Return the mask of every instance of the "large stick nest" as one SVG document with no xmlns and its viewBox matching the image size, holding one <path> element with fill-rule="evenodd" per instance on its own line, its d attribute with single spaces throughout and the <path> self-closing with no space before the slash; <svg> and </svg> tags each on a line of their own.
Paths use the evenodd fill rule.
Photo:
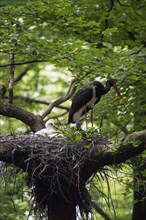
<svg viewBox="0 0 146 220">
<path fill-rule="evenodd" d="M 57 204 L 65 202 L 67 204 L 73 204 L 74 207 L 78 206 L 80 210 L 81 215 L 85 213 L 87 217 L 89 212 L 91 212 L 90 197 L 86 189 L 85 185 L 88 178 L 85 174 L 92 175 L 92 169 L 88 167 L 89 174 L 87 171 L 85 165 L 91 155 L 95 149 L 97 152 L 97 145 L 100 152 L 106 149 L 105 148 L 106 142 L 99 140 L 98 141 L 94 138 L 90 139 L 84 139 L 77 142 L 70 142 L 69 140 L 60 138 L 56 139 L 49 139 L 45 137 L 37 136 L 24 136 L 26 135 L 16 136 L 8 135 L 7 140 L 9 143 L 9 149 L 0 157 L 8 163 L 12 163 L 18 167 L 21 167 L 24 171 L 28 173 L 27 183 L 32 190 L 35 200 L 36 207 L 39 211 L 45 215 L 51 216 L 54 211 L 54 208 Z M 5 147 L 5 142 L 3 142 L 3 151 Z"/>
<path fill-rule="evenodd" d="M 115 151 L 107 151 L 110 144 L 103 140 L 94 137 L 87 139 L 83 139 L 79 141 L 73 142 L 70 141 L 65 138 L 51 139 L 44 137 L 32 135 L 33 136 L 23 135 L 0 135 L 0 160 L 22 169 L 28 174 L 28 184 L 34 194 L 37 208 L 41 213 L 46 213 L 47 216 L 53 216 L 53 213 L 56 213 L 56 207 L 62 205 L 62 203 L 67 210 L 70 206 L 74 207 L 78 206 L 81 214 L 84 213 L 88 214 L 91 210 L 90 201 L 90 197 L 87 191 L 85 184 L 93 174 L 107 165 L 119 164 L 136 155 L 142 153 L 145 149 L 145 129 L 144 131 L 132 134 L 137 139 L 144 142 L 139 144 L 139 146 L 135 147 L 128 141 L 126 145 L 121 144 Z"/>
<path fill-rule="evenodd" d="M 81 176 L 80 170 L 84 163 L 87 157 L 88 151 L 84 146 L 76 144 L 69 146 L 65 142 L 62 147 L 61 139 L 60 141 L 53 141 L 51 148 L 47 146 L 42 146 L 40 149 L 36 148 L 34 152 L 30 155 L 29 160 L 32 165 L 28 165 L 29 173 L 29 183 L 33 190 L 36 200 L 37 207 L 42 211 L 46 210 L 46 212 L 53 212 L 53 207 L 51 206 L 57 205 L 58 201 L 66 200 L 66 202 L 75 204 L 79 206 L 81 214 L 82 212 L 87 214 L 90 210 L 90 198 L 86 190 L 85 186 L 85 182 L 82 181 L 80 176 Z"/>
</svg>

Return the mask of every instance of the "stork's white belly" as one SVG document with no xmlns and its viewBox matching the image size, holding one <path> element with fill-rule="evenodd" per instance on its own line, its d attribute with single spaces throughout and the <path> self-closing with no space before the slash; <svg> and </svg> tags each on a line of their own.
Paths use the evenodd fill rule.
<svg viewBox="0 0 146 220">
<path fill-rule="evenodd" d="M 75 124 L 77 124 L 82 114 L 85 110 L 85 106 L 84 106 L 78 110 L 73 116 L 73 121 L 77 123 Z"/>
<path fill-rule="evenodd" d="M 92 109 L 93 108 L 95 103 L 97 99 L 96 97 L 95 88 L 93 88 L 93 95 L 92 99 L 88 102 L 75 113 L 73 117 L 73 121 L 77 123 L 75 124 L 77 124 L 82 114 L 85 110 L 87 108 Z"/>
<path fill-rule="evenodd" d="M 96 96 L 92 96 L 94 97 L 85 105 L 89 108 L 93 108 L 95 103 L 97 99 Z"/>
</svg>

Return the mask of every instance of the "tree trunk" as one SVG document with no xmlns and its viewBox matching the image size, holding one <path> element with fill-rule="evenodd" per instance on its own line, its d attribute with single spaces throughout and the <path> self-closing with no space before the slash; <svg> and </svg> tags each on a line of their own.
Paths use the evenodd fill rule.
<svg viewBox="0 0 146 220">
<path fill-rule="evenodd" d="M 49 220 L 76 220 L 76 208 L 75 204 L 74 204 L 70 201 L 69 203 L 66 199 L 65 201 L 65 198 L 61 198 L 60 196 L 54 196 L 54 199 L 53 197 L 52 202 L 49 212 L 47 213 L 48 217 Z"/>
<path fill-rule="evenodd" d="M 132 220 L 138 220 L 138 219 L 142 220 L 146 220 L 146 178 L 145 170 L 146 168 L 146 158 L 141 156 L 139 156 L 135 159 L 134 164 L 134 177 L 133 179 L 134 183 L 134 187 L 133 198 L 134 202 L 133 209 Z M 135 114 L 134 123 L 134 129 L 139 130 L 145 129 L 146 127 L 146 113 L 145 108 L 142 107 L 146 104 L 146 99 L 139 97 L 136 101 L 136 106 L 140 106 Z M 140 84 L 139 86 L 139 81 L 136 85 L 137 88 L 142 85 Z M 139 88 L 139 92 L 140 90 L 142 88 Z"/>
<path fill-rule="evenodd" d="M 142 220 L 146 220 L 146 191 L 145 187 L 146 188 L 145 184 L 146 180 L 146 178 L 143 174 L 135 172 L 134 179 L 134 199 L 135 203 L 134 201 L 133 211 L 132 220 L 138 220 L 138 219 Z M 142 167 L 141 171 L 145 170 Z"/>
</svg>

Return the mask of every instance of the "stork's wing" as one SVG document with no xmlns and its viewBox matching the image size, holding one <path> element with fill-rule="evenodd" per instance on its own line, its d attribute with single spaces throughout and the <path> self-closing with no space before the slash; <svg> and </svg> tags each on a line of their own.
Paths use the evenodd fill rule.
<svg viewBox="0 0 146 220">
<path fill-rule="evenodd" d="M 70 108 L 68 122 L 69 123 L 73 122 L 73 116 L 79 109 L 85 105 L 92 99 L 93 95 L 93 86 L 90 86 L 82 88 L 79 90 L 78 91 L 73 98 L 71 107 Z M 90 109 L 91 108 L 87 108 L 86 111 L 89 111 Z M 97 101 L 95 102 L 97 103 L 99 100 Z M 83 112 L 82 116 L 84 114 Z M 100 97 L 98 98 L 100 99 Z"/>
</svg>

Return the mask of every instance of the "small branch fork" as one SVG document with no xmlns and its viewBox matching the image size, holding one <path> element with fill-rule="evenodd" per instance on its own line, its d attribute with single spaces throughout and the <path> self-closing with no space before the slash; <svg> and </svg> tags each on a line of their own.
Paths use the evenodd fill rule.
<svg viewBox="0 0 146 220">
<path fill-rule="evenodd" d="M 65 96 L 60 98 L 49 104 L 48 108 L 47 108 L 41 116 L 43 120 L 49 113 L 50 115 L 50 113 L 54 107 L 56 107 L 61 104 L 65 102 L 70 98 L 71 98 L 71 96 L 75 93 L 77 86 L 77 84 L 78 80 L 76 79 L 74 79 L 71 83 L 69 88 Z"/>
<path fill-rule="evenodd" d="M 15 68 L 11 69 L 9 80 L 9 103 L 1 103 L 0 114 L 5 116 L 15 118 L 21 121 L 29 126 L 33 132 L 35 132 L 44 128 L 44 124 L 43 120 L 51 111 L 54 107 L 56 107 L 69 99 L 74 93 L 76 89 L 78 80 L 76 79 L 71 82 L 69 89 L 67 93 L 64 97 L 60 98 L 53 102 L 49 104 L 48 108 L 46 110 L 42 115 L 43 116 L 38 115 L 34 115 L 34 114 L 27 111 L 20 107 L 15 106 L 12 102 L 13 102 L 13 91 L 14 73 L 14 69 Z M 14 54 L 10 56 L 12 56 L 12 63 L 14 60 Z"/>
</svg>

